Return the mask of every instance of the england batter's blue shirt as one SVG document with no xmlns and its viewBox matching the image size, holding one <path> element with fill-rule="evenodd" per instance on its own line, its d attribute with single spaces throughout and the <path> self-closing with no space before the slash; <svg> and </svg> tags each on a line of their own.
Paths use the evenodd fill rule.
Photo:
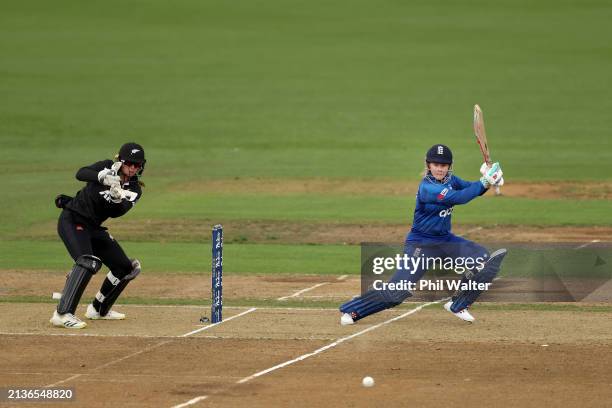
<svg viewBox="0 0 612 408">
<path fill-rule="evenodd" d="M 451 218 L 454 205 L 464 204 L 487 191 L 480 181 L 473 182 L 465 181 L 455 175 L 451 175 L 448 179 L 442 182 L 438 181 L 429 173 L 421 182 L 416 197 L 416 203 L 412 228 L 409 237 L 417 239 L 423 237 L 441 237 L 450 234 L 451 230 Z"/>
</svg>

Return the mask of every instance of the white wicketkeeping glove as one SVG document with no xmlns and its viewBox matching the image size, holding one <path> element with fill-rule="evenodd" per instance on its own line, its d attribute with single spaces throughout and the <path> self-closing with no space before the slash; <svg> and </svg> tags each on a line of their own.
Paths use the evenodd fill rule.
<svg viewBox="0 0 612 408">
<path fill-rule="evenodd" d="M 115 184 L 119 184 L 120 182 L 120 177 L 116 175 L 115 171 L 111 169 L 105 168 L 98 173 L 98 179 L 100 183 L 107 186 L 111 186 Z"/>
<path fill-rule="evenodd" d="M 119 203 L 122 201 L 123 195 L 123 191 L 120 186 L 119 184 L 113 184 L 110 188 L 110 197 L 112 202 L 115 203 Z"/>
</svg>

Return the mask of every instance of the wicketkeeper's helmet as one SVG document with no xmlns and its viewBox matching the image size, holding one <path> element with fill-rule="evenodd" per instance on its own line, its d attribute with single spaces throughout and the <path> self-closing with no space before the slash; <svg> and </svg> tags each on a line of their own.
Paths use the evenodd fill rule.
<svg viewBox="0 0 612 408">
<path fill-rule="evenodd" d="M 123 144 L 120 149 L 118 154 L 118 158 L 121 162 L 126 163 L 137 163 L 141 165 L 138 175 L 141 175 L 144 169 L 146 163 L 145 154 L 144 150 L 142 146 L 138 144 L 133 142 Z"/>
</svg>

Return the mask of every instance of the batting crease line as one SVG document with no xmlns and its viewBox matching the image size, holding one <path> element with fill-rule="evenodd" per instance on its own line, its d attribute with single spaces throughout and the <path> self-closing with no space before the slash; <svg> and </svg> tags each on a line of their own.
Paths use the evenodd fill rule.
<svg viewBox="0 0 612 408">
<path fill-rule="evenodd" d="M 337 308 L 305 307 L 276 306 L 257 306 L 257 310 L 276 310 L 274 309 L 283 310 L 337 310 Z M 184 308 L 203 309 L 210 310 L 210 305 L 206 306 L 190 305 L 137 305 L 123 305 L 124 307 L 147 308 L 153 307 L 162 308 Z M 224 309 L 248 309 L 254 306 L 223 306 Z"/>
<path fill-rule="evenodd" d="M 202 396 L 199 396 L 193 399 L 181 404 L 173 406 L 172 408 L 182 408 L 187 406 L 192 405 L 209 397 L 205 395 Z"/>
<path fill-rule="evenodd" d="M 107 334 L 85 333 L 45 333 L 11 332 L 0 332 L 0 335 L 4 335 L 23 336 L 39 336 L 43 337 L 47 336 L 56 337 L 83 337 L 106 338 L 155 338 L 159 339 L 168 338 L 168 339 L 175 338 L 179 338 L 182 336 L 154 335 L 146 335 L 124 334 Z"/>
<path fill-rule="evenodd" d="M 586 247 L 594 243 L 597 243 L 601 241 L 597 239 L 595 239 L 591 241 L 583 244 L 573 249 L 581 249 Z"/>
<path fill-rule="evenodd" d="M 226 322 L 239 317 L 255 311 L 258 309 L 253 307 L 245 311 L 221 321 L 222 322 L 214 323 L 212 324 L 192 331 L 185 334 L 179 337 L 187 337 L 193 334 L 195 334 L 206 330 L 215 327 L 224 322 Z"/>
<path fill-rule="evenodd" d="M 325 285 L 326 285 L 330 282 L 323 282 L 314 285 L 310 287 L 300 290 L 290 295 L 278 298 L 276 299 L 280 301 L 299 296 L 300 295 L 316 288 Z"/>
<path fill-rule="evenodd" d="M 415 313 L 430 305 L 439 303 L 450 298 L 445 298 L 439 300 L 423 304 L 407 312 L 395 317 L 374 325 L 348 336 L 339 339 L 312 352 L 304 354 L 296 358 L 261 371 L 237 381 L 237 384 L 242 384 L 281 368 L 285 367 L 321 353 L 342 343 L 369 332 Z"/>
<path fill-rule="evenodd" d="M 146 308 L 177 308 L 210 310 L 210 305 L 206 306 L 190 305 L 138 305 L 135 304 L 131 305 L 123 305 L 123 307 Z M 256 308 L 259 310 L 273 310 L 277 309 L 280 310 L 337 310 L 336 308 L 306 307 L 275 306 L 257 306 Z M 249 309 L 255 306 L 223 306 L 224 309 Z M 10 303 L 11 302 L 5 302 L 4 304 Z M 1 301 L 0 304 L 3 304 Z"/>
<path fill-rule="evenodd" d="M 94 372 L 99 370 L 128 359 L 143 353 L 153 350 L 161 346 L 172 342 L 172 340 L 167 340 L 130 354 L 121 358 L 108 362 L 93 369 Z M 215 327 L 224 322 L 230 321 L 236 318 L 252 312 L 256 310 L 256 308 L 252 308 L 235 316 L 233 316 L 228 318 L 221 322 L 208 326 L 199 329 L 185 334 L 180 337 L 186 337 L 210 328 Z M 86 373 L 80 373 L 82 374 L 77 374 L 63 380 L 61 380 L 55 383 L 44 386 L 44 388 L 50 388 L 58 385 L 75 379 L 85 374 Z"/>
<path fill-rule="evenodd" d="M 304 299 L 319 299 L 323 298 L 332 300 L 339 299 L 346 299 L 347 296 L 345 295 L 306 295 L 301 297 Z M 336 310 L 338 309 L 333 309 Z"/>
<path fill-rule="evenodd" d="M 178 378 L 189 378 L 200 379 L 204 378 L 211 379 L 224 379 L 231 378 L 240 379 L 240 376 L 210 375 L 193 374 L 189 375 L 181 374 L 172 375 L 156 374 L 136 374 L 122 373 L 120 378 L 107 378 L 103 380 L 106 382 L 115 383 L 126 382 L 133 378 L 135 379 L 144 378 L 152 378 L 156 379 L 163 378 L 167 378 L 171 379 Z M 53 375 L 65 375 L 65 372 L 4 372 L 0 371 L 0 374 L 5 375 L 17 375 L 22 376 L 29 375 L 27 376 L 35 375 L 39 376 L 46 375 L 46 376 Z M 92 376 L 97 376 L 89 380 L 80 380 L 83 381 L 99 382 L 98 373 L 81 373 L 72 375 L 82 375 L 83 377 Z"/>
<path fill-rule="evenodd" d="M 290 295 L 277 298 L 278 301 L 282 301 L 291 298 L 296 297 L 311 290 L 315 289 L 321 286 L 329 284 L 331 282 L 323 282 L 314 285 L 310 287 L 300 290 Z M 348 276 L 347 274 L 339 276 L 336 280 L 341 281 L 345 280 Z"/>
<path fill-rule="evenodd" d="M 72 376 L 58 382 L 44 386 L 44 388 L 51 388 L 57 385 L 77 378 L 81 376 L 83 374 L 76 374 Z"/>
</svg>

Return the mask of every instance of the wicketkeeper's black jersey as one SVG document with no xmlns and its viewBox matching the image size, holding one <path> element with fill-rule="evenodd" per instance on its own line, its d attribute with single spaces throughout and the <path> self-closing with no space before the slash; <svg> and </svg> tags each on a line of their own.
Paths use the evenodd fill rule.
<svg viewBox="0 0 612 408">
<path fill-rule="evenodd" d="M 122 185 L 122 189 L 132 191 L 137 193 L 136 199 L 132 201 L 124 199 L 119 203 L 112 203 L 110 195 L 110 187 L 102 184 L 98 181 L 98 173 L 105 168 L 110 168 L 113 164 L 113 160 L 104 160 L 82 168 L 76 173 L 76 178 L 81 181 L 87 182 L 86 186 L 78 192 L 76 196 L 65 206 L 65 208 L 80 215 L 89 224 L 93 226 L 100 226 L 106 219 L 120 217 L 129 211 L 141 197 L 142 191 L 137 177 L 133 177 L 127 182 Z"/>
</svg>

